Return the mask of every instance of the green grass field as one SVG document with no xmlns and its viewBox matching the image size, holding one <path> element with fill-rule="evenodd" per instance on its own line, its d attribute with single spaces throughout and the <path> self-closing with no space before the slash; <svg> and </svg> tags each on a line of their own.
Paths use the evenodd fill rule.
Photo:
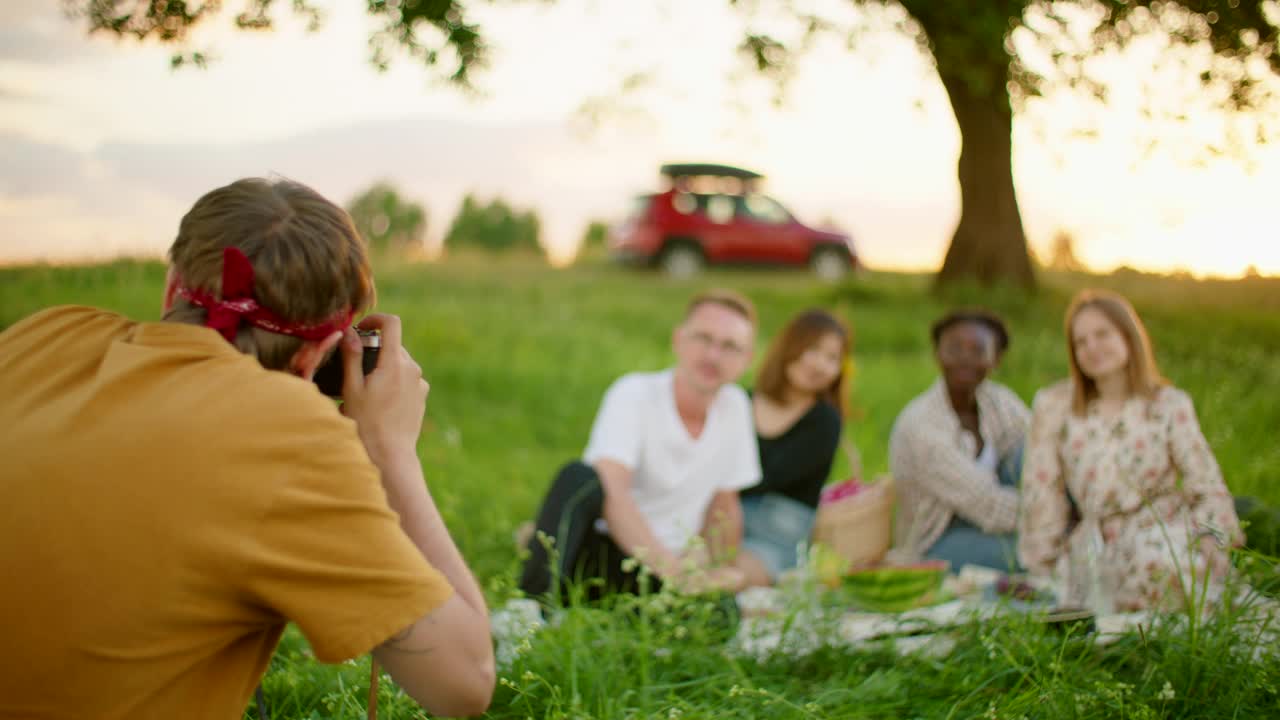
<svg viewBox="0 0 1280 720">
<path fill-rule="evenodd" d="M 952 290 L 943 298 L 929 293 L 926 276 L 871 274 L 834 287 L 793 272 L 713 272 L 688 283 L 601 265 L 555 270 L 525 259 L 468 257 L 441 264 L 379 267 L 379 310 L 404 316 L 406 343 L 432 384 L 420 453 L 430 487 L 455 537 L 495 603 L 509 597 L 518 560 L 510 537 L 514 526 L 530 517 L 553 472 L 581 451 L 601 395 L 611 381 L 626 371 L 659 369 L 670 363 L 670 330 L 696 290 L 718 284 L 743 291 L 759 306 L 764 342 L 794 312 L 813 305 L 832 308 L 851 320 L 856 336 L 853 402 L 859 413 L 847 431 L 862 452 L 868 474 L 886 470 L 887 436 L 897 411 L 936 377 L 927 332 L 929 323 L 953 304 L 982 304 L 1002 313 L 1011 324 L 1012 346 L 996 376 L 1029 402 L 1035 390 L 1067 373 L 1061 316 L 1072 291 L 1089 283 L 1126 292 L 1147 321 L 1164 374 L 1193 396 L 1202 425 L 1232 490 L 1280 505 L 1279 466 L 1280 280 L 1199 281 L 1126 274 L 1104 277 L 1047 275 L 1042 292 L 1029 298 L 1013 291 Z M 803 660 L 747 661 L 725 655 L 712 623 L 694 622 L 706 608 L 690 601 L 687 625 L 671 625 L 672 610 L 574 611 L 562 625 L 544 634 L 504 677 L 489 717 L 770 717 L 1179 717 L 1187 715 L 1261 717 L 1280 709 L 1280 666 L 1234 654 L 1235 634 L 1213 622 L 1195 632 L 1158 632 L 1102 651 L 1014 624 L 986 624 L 965 630 L 948 660 L 902 659 L 890 653 L 827 650 Z M 0 329 L 50 304 L 80 303 L 115 309 L 138 319 L 157 319 L 164 269 L 159 263 L 122 262 L 90 267 L 0 268 Z M 274 718 L 362 718 L 368 662 L 325 668 L 308 659 L 304 640 L 290 631 L 264 683 Z M 384 719 L 420 716 L 387 682 L 380 711 Z M 832 477 L 848 474 L 842 459 Z"/>
</svg>

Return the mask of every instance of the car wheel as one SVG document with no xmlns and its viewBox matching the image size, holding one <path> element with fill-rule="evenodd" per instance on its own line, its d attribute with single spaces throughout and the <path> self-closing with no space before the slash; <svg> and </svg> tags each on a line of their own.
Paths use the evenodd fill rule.
<svg viewBox="0 0 1280 720">
<path fill-rule="evenodd" d="M 839 249 L 831 247 L 821 247 L 815 250 L 810 260 L 811 269 L 820 278 L 830 282 L 834 282 L 842 279 L 849 273 L 850 267 L 849 259 L 846 253 Z"/>
<path fill-rule="evenodd" d="M 670 277 L 683 278 L 694 276 L 701 272 L 705 264 L 705 259 L 702 253 L 695 247 L 685 244 L 679 244 L 667 248 L 663 253 L 660 260 L 660 266 Z"/>
</svg>

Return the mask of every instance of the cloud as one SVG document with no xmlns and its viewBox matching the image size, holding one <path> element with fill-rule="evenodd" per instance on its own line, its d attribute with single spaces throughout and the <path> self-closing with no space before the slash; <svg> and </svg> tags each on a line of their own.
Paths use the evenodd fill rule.
<svg viewBox="0 0 1280 720">
<path fill-rule="evenodd" d="M 278 174 L 303 182 L 341 204 L 376 181 L 388 180 L 428 209 L 428 242 L 439 242 L 466 192 L 485 199 L 500 195 L 517 207 L 536 209 L 542 222 L 544 244 L 562 254 L 573 247 L 589 220 L 619 221 L 636 195 L 654 189 L 660 162 L 687 159 L 684 155 L 671 156 L 655 136 L 602 132 L 586 138 L 559 124 L 468 123 L 425 114 L 356 123 L 258 142 L 156 144 L 116 141 L 84 153 L 20 136 L 0 134 L 0 237 L 16 235 L 12 226 L 22 217 L 23 245 L 0 239 L 0 259 L 29 258 L 33 252 L 69 257 L 97 252 L 121 234 L 160 253 L 168 245 L 182 213 L 204 192 L 242 177 Z M 795 174 L 777 177 L 781 196 L 804 221 L 815 224 L 831 218 L 854 233 L 869 264 L 884 263 L 883 248 L 899 249 L 925 261 L 938 250 L 937 233 L 910 232 L 926 218 L 940 227 L 954 222 L 954 209 L 911 194 L 892 198 L 892 191 L 851 193 L 846 187 Z M 56 199 L 56 213 L 48 209 Z"/>
<path fill-rule="evenodd" d="M 55 65 L 110 53 L 110 44 L 92 40 L 88 35 L 86 22 L 82 19 L 68 16 L 60 8 L 61 3 L 48 0 L 5 0 L 0 6 L 0 61 L 10 60 Z"/>
<path fill-rule="evenodd" d="M 26 196 L 65 192 L 70 187 L 74 192 L 87 189 L 80 181 L 87 176 L 89 159 L 82 153 L 56 145 L 37 141 L 12 133 L 0 133 L 0 193 L 11 196 Z"/>
<path fill-rule="evenodd" d="M 439 242 L 466 192 L 485 199 L 500 195 L 516 207 L 536 209 L 542 222 L 544 245 L 563 254 L 573 247 L 590 219 L 620 220 L 637 194 L 655 189 L 660 162 L 692 159 L 688 151 L 666 147 L 656 134 L 602 132 L 585 137 L 558 123 L 467 122 L 421 114 L 365 121 L 288 135 L 273 140 L 236 143 L 195 142 L 183 143 L 112 142 L 84 152 L 15 135 L 0 135 L 0 199 L 22 200 L 24 246 L 0 240 L 0 256 L 57 252 L 67 257 L 105 246 L 100 238 L 125 234 L 162 252 L 171 239 L 181 214 L 204 192 L 242 177 L 278 174 L 303 182 L 341 204 L 378 180 L 388 180 L 428 209 L 428 242 Z M 845 183 L 831 183 L 818 173 L 797 172 L 774 174 L 779 197 L 804 221 L 815 225 L 829 218 L 854 233 L 865 260 L 872 265 L 928 262 L 944 248 L 943 237 L 954 223 L 956 206 L 936 200 L 935 193 L 905 189 L 890 181 L 870 175 L 854 175 Z M 56 198 L 61 231 L 41 230 L 54 227 L 31 202 Z M 20 211 L 0 205 L 0 225 L 11 225 Z M 73 218 L 92 228 L 94 240 L 67 224 Z M 835 148 L 828 148 L 830 162 L 838 162 Z"/>
<path fill-rule="evenodd" d="M 464 194 L 472 191 L 484 198 L 501 195 L 517 206 L 536 208 L 543 221 L 545 242 L 565 249 L 575 241 L 589 217 L 616 218 L 634 193 L 652 183 L 654 150 L 636 142 L 613 151 L 553 125 L 479 125 L 415 116 L 304 133 L 274 141 L 237 144 L 174 144 L 110 143 L 86 153 L 14 134 L 0 134 L 0 226 L 22 227 L 22 242 L 0 241 L 0 255 L 12 260 L 38 251 L 44 255 L 98 254 L 103 230 L 80 242 L 66 221 L 77 218 L 76 228 L 95 226 L 149 239 L 159 251 L 167 244 L 182 212 L 203 193 L 240 177 L 279 174 L 308 184 L 341 204 L 375 181 L 387 179 L 429 208 L 429 235 L 436 239 L 443 234 Z M 52 217 L 42 225 L 40 217 L 57 214 L 57 228 Z"/>
<path fill-rule="evenodd" d="M 62 13 L 56 8 L 55 3 L 48 0 L 6 0 L 0 7 L 0 26 L 8 27 L 56 17 L 64 17 Z"/>
<path fill-rule="evenodd" d="M 43 103 L 48 101 L 42 96 L 32 93 L 0 85 L 0 102 L 34 102 Z"/>
<path fill-rule="evenodd" d="M 608 149 L 580 139 L 557 125 L 478 125 L 423 116 L 359 123 L 339 128 L 309 132 L 284 139 L 227 146 L 198 144 L 176 145 L 108 144 L 94 155 L 115 175 L 126 181 L 155 188 L 174 188 L 192 194 L 239 176 L 278 173 L 306 182 L 337 198 L 346 198 L 381 177 L 417 190 L 433 211 L 442 212 L 438 198 L 473 191 L 486 195 L 500 193 L 518 202 L 554 205 L 568 202 L 591 207 L 594 197 L 625 190 L 629 183 L 649 181 L 653 171 L 648 158 L 656 151 L 636 142 L 625 148 Z M 626 172 L 629 157 L 637 159 L 631 173 Z"/>
<path fill-rule="evenodd" d="M 18 60 L 42 63 L 53 63 L 65 57 L 65 46 L 56 40 L 51 33 L 44 33 L 20 27 L 0 28 L 0 60 Z"/>
</svg>

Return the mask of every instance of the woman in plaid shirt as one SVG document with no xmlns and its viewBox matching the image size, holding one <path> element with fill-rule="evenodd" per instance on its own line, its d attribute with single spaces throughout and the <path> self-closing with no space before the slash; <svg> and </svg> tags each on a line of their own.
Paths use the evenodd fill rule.
<svg viewBox="0 0 1280 720">
<path fill-rule="evenodd" d="M 1030 413 L 1025 403 L 1006 386 L 987 380 L 1010 343 L 1005 323 L 989 311 L 961 310 L 950 313 L 933 325 L 931 335 L 941 377 L 925 392 L 911 401 L 896 419 L 890 439 L 890 463 L 898 494 L 892 560 L 905 563 L 923 558 L 948 560 L 956 570 L 965 563 L 1005 570 L 1017 569 L 1013 532 L 1018 518 L 1017 478 L 1020 472 L 1022 448 L 1029 426 Z"/>
</svg>

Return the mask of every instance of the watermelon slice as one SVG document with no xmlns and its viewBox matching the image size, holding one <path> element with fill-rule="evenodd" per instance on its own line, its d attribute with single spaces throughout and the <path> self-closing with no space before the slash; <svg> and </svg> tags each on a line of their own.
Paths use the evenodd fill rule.
<svg viewBox="0 0 1280 720">
<path fill-rule="evenodd" d="M 949 563 L 945 561 L 928 561 L 904 566 L 882 566 L 855 571 L 843 576 L 840 589 L 843 595 L 859 608 L 876 612 L 898 612 L 932 604 L 940 598 L 943 582 L 949 569 Z"/>
</svg>

